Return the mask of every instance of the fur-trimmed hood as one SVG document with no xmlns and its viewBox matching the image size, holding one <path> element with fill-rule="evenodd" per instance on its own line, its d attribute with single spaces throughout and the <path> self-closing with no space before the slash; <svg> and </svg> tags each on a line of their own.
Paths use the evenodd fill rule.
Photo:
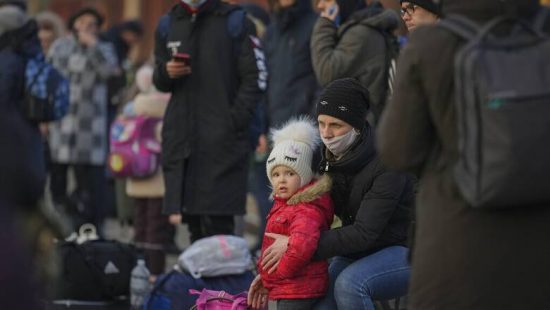
<svg viewBox="0 0 550 310">
<path fill-rule="evenodd" d="M 309 185 L 304 186 L 303 190 L 300 190 L 287 200 L 287 205 L 293 205 L 301 203 L 308 203 L 313 201 L 319 198 L 326 193 L 330 192 L 332 185 L 332 180 L 328 174 L 326 174 L 314 179 Z M 275 198 L 273 194 L 271 194 L 272 199 L 279 199 Z"/>
</svg>

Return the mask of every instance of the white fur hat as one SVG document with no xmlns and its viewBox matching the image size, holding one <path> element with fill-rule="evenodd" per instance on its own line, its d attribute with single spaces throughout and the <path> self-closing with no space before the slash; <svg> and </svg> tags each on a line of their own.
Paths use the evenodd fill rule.
<svg viewBox="0 0 550 310">
<path fill-rule="evenodd" d="M 314 151 L 320 142 L 320 139 L 317 127 L 314 121 L 308 117 L 301 117 L 297 119 L 291 119 L 279 129 L 271 129 L 271 138 L 274 144 L 273 148 L 267 160 L 266 166 L 267 176 L 272 184 L 271 173 L 276 166 L 283 165 L 292 168 L 300 177 L 302 186 L 306 185 L 312 180 L 313 174 L 311 167 L 311 162 Z"/>
</svg>

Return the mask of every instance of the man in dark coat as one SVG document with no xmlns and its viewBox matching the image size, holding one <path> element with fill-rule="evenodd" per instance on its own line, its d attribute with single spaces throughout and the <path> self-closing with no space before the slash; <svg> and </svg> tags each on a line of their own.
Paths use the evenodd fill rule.
<svg viewBox="0 0 550 310">
<path fill-rule="evenodd" d="M 232 234 L 234 229 L 233 215 L 245 214 L 248 157 L 251 150 L 248 138 L 249 124 L 266 84 L 266 74 L 262 50 L 257 39 L 251 35 L 252 25 L 239 8 L 216 0 L 186 1 L 174 6 L 172 10 L 160 20 L 156 35 L 154 83 L 159 90 L 173 93 L 164 118 L 163 134 L 163 166 L 166 188 L 164 211 L 170 215 L 172 224 L 182 220 L 188 223 L 192 241 L 215 234 Z M 188 58 L 175 61 L 174 54 L 189 54 Z"/>
<path fill-rule="evenodd" d="M 412 260 L 412 276 L 408 308 L 415 310 L 464 309 L 472 310 L 509 309 L 550 309 L 550 266 L 550 249 L 547 245 L 550 232 L 550 208 L 544 207 L 489 211 L 472 209 L 462 197 L 452 176 L 454 164 L 459 156 L 454 91 L 454 75 L 453 62 L 455 54 L 465 41 L 438 26 L 424 26 L 415 30 L 400 57 L 395 91 L 379 125 L 379 151 L 382 160 L 391 167 L 412 171 L 420 174 L 420 185 L 416 213 L 416 237 Z M 531 20 L 539 9 L 538 0 L 469 0 L 447 0 L 442 3 L 442 14 L 461 14 L 481 24 L 499 15 L 514 14 Z M 546 21 L 545 31 L 550 32 L 550 21 Z"/>
</svg>

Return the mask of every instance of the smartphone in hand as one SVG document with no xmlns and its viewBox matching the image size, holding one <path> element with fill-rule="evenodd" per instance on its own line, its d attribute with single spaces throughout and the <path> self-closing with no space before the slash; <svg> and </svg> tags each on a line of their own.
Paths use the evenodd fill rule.
<svg viewBox="0 0 550 310">
<path fill-rule="evenodd" d="M 337 8 L 337 4 L 333 4 L 332 6 L 328 8 L 328 12 L 327 12 L 329 16 L 332 16 L 336 11 L 338 7 Z"/>
<path fill-rule="evenodd" d="M 189 54 L 185 53 L 177 53 L 173 55 L 173 61 L 179 62 L 183 62 L 186 66 L 190 66 L 191 64 L 191 58 Z"/>
</svg>

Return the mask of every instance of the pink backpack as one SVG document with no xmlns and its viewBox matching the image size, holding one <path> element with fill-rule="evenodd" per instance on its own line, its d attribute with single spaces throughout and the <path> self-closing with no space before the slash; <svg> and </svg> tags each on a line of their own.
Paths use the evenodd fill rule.
<svg viewBox="0 0 550 310">
<path fill-rule="evenodd" d="M 122 117 L 117 119 L 111 127 L 110 134 L 110 152 L 108 160 L 108 167 L 115 177 L 122 177 L 143 178 L 153 175 L 158 169 L 160 161 L 161 146 L 159 141 L 156 139 L 155 130 L 157 125 L 161 120 L 157 118 L 142 116 L 137 116 L 133 117 Z"/>
<path fill-rule="evenodd" d="M 247 292 L 243 292 L 237 295 L 231 295 L 224 291 L 216 291 L 212 290 L 204 289 L 200 292 L 196 290 L 190 289 L 189 293 L 193 295 L 199 295 L 199 296 L 191 310 L 244 310 L 248 309 L 247 304 Z"/>
</svg>

